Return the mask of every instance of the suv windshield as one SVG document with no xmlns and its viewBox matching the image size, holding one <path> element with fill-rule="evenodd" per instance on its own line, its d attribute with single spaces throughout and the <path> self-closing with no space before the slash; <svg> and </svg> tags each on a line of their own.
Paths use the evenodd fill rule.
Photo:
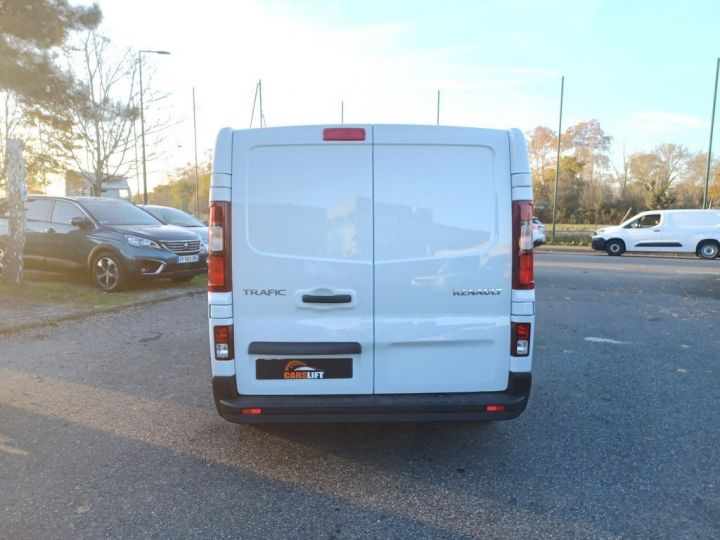
<svg viewBox="0 0 720 540">
<path fill-rule="evenodd" d="M 144 208 L 153 215 L 165 223 L 170 225 L 174 225 L 184 227 L 202 227 L 206 226 L 190 215 L 180 210 L 172 208 L 164 208 L 148 206 Z"/>
<path fill-rule="evenodd" d="M 80 202 L 85 208 L 95 219 L 100 225 L 161 225 L 162 223 L 146 212 L 125 201 L 104 199 L 87 199 Z"/>
</svg>

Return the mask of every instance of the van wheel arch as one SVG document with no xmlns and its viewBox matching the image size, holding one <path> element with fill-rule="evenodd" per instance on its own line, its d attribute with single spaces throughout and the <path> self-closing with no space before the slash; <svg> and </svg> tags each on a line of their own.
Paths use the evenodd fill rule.
<svg viewBox="0 0 720 540">
<path fill-rule="evenodd" d="M 711 259 L 717 258 L 720 253 L 720 243 L 715 240 L 703 240 L 698 243 L 696 250 L 696 254 L 701 258 L 710 260 Z"/>
<path fill-rule="evenodd" d="M 618 238 L 612 238 L 606 242 L 605 247 L 606 252 L 611 256 L 619 256 L 623 254 L 626 250 L 626 246 L 623 240 Z"/>
</svg>

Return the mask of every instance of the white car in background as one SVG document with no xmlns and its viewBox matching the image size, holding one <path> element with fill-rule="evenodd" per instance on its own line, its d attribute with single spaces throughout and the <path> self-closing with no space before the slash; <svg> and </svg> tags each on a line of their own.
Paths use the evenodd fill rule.
<svg viewBox="0 0 720 540">
<path fill-rule="evenodd" d="M 594 250 L 605 251 L 612 256 L 619 256 L 626 252 L 694 253 L 699 257 L 706 259 L 716 259 L 720 253 L 720 210 L 682 209 L 648 211 L 635 215 L 618 226 L 601 228 L 592 237 L 592 246 Z"/>
<path fill-rule="evenodd" d="M 542 245 L 547 244 L 547 239 L 544 225 L 537 217 L 533 217 L 532 221 L 533 225 L 533 243 L 535 247 Z"/>
</svg>

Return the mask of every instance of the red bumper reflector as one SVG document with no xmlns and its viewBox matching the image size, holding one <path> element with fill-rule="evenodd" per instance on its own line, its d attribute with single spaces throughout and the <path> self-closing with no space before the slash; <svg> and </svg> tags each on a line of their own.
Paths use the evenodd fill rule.
<svg viewBox="0 0 720 540">
<path fill-rule="evenodd" d="M 486 411 L 489 412 L 501 412 L 505 411 L 505 406 L 503 405 L 487 405 L 486 407 Z"/>
<path fill-rule="evenodd" d="M 323 140 L 328 141 L 364 141 L 366 138 L 366 133 L 364 128 L 325 128 L 323 131 Z"/>
<path fill-rule="evenodd" d="M 262 414 L 262 409 L 260 408 L 246 408 L 242 409 L 242 414 L 245 415 L 258 415 Z"/>
</svg>

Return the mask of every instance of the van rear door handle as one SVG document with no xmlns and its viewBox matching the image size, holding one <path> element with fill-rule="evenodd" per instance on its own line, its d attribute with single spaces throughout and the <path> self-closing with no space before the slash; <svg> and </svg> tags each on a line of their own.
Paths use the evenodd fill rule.
<svg viewBox="0 0 720 540">
<path fill-rule="evenodd" d="M 323 295 L 304 294 L 302 297 L 302 303 L 313 303 L 336 304 L 351 303 L 353 297 L 349 294 Z"/>
</svg>

